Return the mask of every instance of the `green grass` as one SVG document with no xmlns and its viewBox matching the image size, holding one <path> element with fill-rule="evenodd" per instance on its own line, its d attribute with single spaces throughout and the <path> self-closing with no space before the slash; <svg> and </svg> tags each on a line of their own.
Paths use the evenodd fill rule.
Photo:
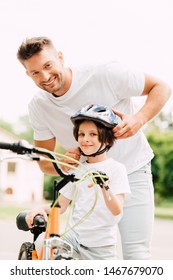
<svg viewBox="0 0 173 280">
<path fill-rule="evenodd" d="M 35 208 L 36 207 L 35 203 L 33 206 L 32 204 L 30 205 L 21 206 L 11 205 L 7 204 L 9 205 L 3 204 L 5 205 L 0 205 L 0 220 L 15 219 L 16 219 L 17 215 L 21 212 L 25 210 L 27 210 Z M 66 222 L 69 212 L 70 211 L 66 211 L 65 213 L 61 215 L 61 220 L 62 222 Z M 47 201 L 46 203 L 47 203 L 51 204 Z M 45 204 L 44 202 L 43 204 Z"/>
<path fill-rule="evenodd" d="M 168 219 L 173 219 L 173 206 L 172 208 L 168 208 L 167 206 L 167 208 L 161 207 L 155 207 L 155 217 L 159 218 Z"/>
<path fill-rule="evenodd" d="M 36 206 L 28 206 L 30 207 L 24 206 L 26 207 L 22 206 L 8 205 L 0 205 L 0 219 L 15 219 L 18 214 L 22 211 L 27 209 L 31 209 L 35 207 Z M 171 201 L 164 201 L 158 205 L 155 206 L 155 217 L 158 218 L 169 219 L 173 219 L 173 202 Z M 64 219 L 63 215 L 67 216 L 64 213 L 61 218 L 62 220 Z"/>
<path fill-rule="evenodd" d="M 16 217 L 19 213 L 20 212 L 26 209 L 26 208 L 14 206 L 12 206 L 6 205 L 8 206 L 3 205 L 5 206 L 0 206 L 0 219 L 12 219 L 16 218 Z"/>
<path fill-rule="evenodd" d="M 155 217 L 160 218 L 169 219 L 173 219 L 173 198 L 169 198 L 171 199 L 163 199 L 157 203 L 156 202 L 155 211 Z"/>
</svg>

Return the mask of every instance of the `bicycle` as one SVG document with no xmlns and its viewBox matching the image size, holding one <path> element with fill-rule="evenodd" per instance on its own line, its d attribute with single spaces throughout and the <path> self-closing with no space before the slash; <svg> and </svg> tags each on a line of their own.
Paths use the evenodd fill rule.
<svg viewBox="0 0 173 280">
<path fill-rule="evenodd" d="M 58 164 L 58 160 L 56 160 L 55 153 L 48 150 L 34 147 L 24 140 L 14 143 L 10 143 L 0 142 L 0 149 L 10 150 L 18 155 L 22 159 L 27 160 L 27 159 L 36 161 L 43 160 L 49 160 L 44 157 L 45 156 L 49 158 L 58 174 L 60 175 L 61 179 L 60 181 L 54 180 L 54 190 L 53 201 L 51 205 L 51 211 L 47 224 L 42 216 L 38 215 L 34 218 L 32 227 L 30 230 L 25 220 L 27 212 L 23 212 L 19 213 L 16 219 L 17 228 L 24 231 L 30 231 L 33 235 L 33 242 L 24 242 L 21 246 L 19 251 L 18 260 L 62 260 L 60 259 L 70 260 L 74 259 L 73 256 L 73 246 L 64 240 L 60 234 L 60 206 L 58 200 L 59 195 L 59 191 L 69 182 L 76 182 L 82 179 L 80 179 L 75 177 L 74 173 L 69 174 L 63 173 L 61 169 Z M 88 176 L 90 176 L 91 181 L 96 184 L 99 184 L 101 188 L 103 187 L 109 192 L 109 187 L 104 183 L 109 179 L 105 173 L 97 171 L 90 171 L 92 172 L 83 175 L 83 179 Z M 43 232 L 45 232 L 44 243 L 41 249 L 39 255 L 36 251 L 35 244 L 36 238 Z M 39 155 L 44 155 L 43 157 Z M 62 156 L 64 155 L 58 154 Z M 8 159 L 8 157 L 4 159 Z"/>
</svg>

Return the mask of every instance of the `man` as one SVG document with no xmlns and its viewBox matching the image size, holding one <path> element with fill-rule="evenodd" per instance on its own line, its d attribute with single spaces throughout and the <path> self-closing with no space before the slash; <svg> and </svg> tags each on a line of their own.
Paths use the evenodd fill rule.
<svg viewBox="0 0 173 280">
<path fill-rule="evenodd" d="M 29 105 L 29 113 L 32 126 L 34 130 L 34 138 L 36 146 L 45 148 L 54 151 L 57 140 L 67 150 L 66 154 L 72 158 L 80 159 L 80 153 L 73 138 L 72 127 L 70 116 L 82 107 L 88 104 L 101 104 L 113 108 L 114 112 L 123 120 L 113 130 L 114 135 L 117 140 L 116 143 L 109 153 L 112 158 L 126 165 L 127 172 L 132 194 L 130 199 L 124 203 L 123 217 L 119 225 L 121 235 L 123 254 L 124 259 L 150 259 L 150 245 L 152 232 L 154 212 L 154 207 L 153 188 L 150 163 L 153 157 L 153 153 L 144 135 L 140 129 L 143 125 L 154 117 L 162 108 L 168 99 L 171 93 L 169 86 L 162 81 L 150 75 L 131 70 L 115 61 L 101 65 L 93 66 L 85 66 L 72 69 L 65 66 L 62 53 L 57 51 L 50 39 L 43 37 L 37 37 L 26 40 L 19 48 L 17 55 L 18 58 L 25 68 L 27 73 L 41 90 L 33 98 Z M 145 103 L 141 109 L 134 114 L 131 96 L 146 96 L 147 98 Z M 40 162 L 40 167 L 45 174 L 57 175 L 51 163 L 44 162 Z M 64 161 L 74 165 L 74 161 L 65 159 Z"/>
</svg>

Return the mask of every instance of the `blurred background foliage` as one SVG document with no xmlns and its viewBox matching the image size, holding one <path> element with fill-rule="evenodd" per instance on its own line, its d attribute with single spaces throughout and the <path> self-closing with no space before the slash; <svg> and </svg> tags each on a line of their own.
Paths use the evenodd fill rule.
<svg viewBox="0 0 173 280">
<path fill-rule="evenodd" d="M 164 200 L 173 202 L 173 116 L 171 113 L 167 114 L 163 114 L 162 112 L 144 127 L 144 132 L 154 152 L 155 156 L 152 162 L 152 169 L 156 204 L 160 204 Z M 33 144 L 33 132 L 30 126 L 28 116 L 21 116 L 16 124 L 10 124 L 1 119 L 0 122 L 1 127 L 18 136 L 19 138 L 24 139 Z M 52 199 L 53 183 L 55 179 L 60 179 L 58 176 L 56 177 L 45 175 L 44 186 L 44 195 L 45 199 Z M 58 143 L 56 150 L 61 153 L 65 152 L 61 146 Z"/>
<path fill-rule="evenodd" d="M 173 122 L 171 116 L 172 115 L 164 116 L 161 114 L 151 122 L 146 128 L 145 133 L 150 144 L 154 152 L 155 156 L 152 162 L 152 167 L 153 179 L 155 191 L 155 195 L 156 203 L 160 203 L 161 199 L 166 198 L 173 199 Z"/>
</svg>

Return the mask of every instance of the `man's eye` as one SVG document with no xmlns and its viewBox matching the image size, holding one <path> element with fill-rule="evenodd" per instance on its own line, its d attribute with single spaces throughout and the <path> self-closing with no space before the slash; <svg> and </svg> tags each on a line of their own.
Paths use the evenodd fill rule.
<svg viewBox="0 0 173 280">
<path fill-rule="evenodd" d="M 37 72 L 33 72 L 33 74 L 31 75 L 35 76 L 39 73 Z"/>
<path fill-rule="evenodd" d="M 46 66 L 46 70 L 47 69 L 51 68 L 52 65 L 51 64 L 47 64 Z"/>
</svg>

